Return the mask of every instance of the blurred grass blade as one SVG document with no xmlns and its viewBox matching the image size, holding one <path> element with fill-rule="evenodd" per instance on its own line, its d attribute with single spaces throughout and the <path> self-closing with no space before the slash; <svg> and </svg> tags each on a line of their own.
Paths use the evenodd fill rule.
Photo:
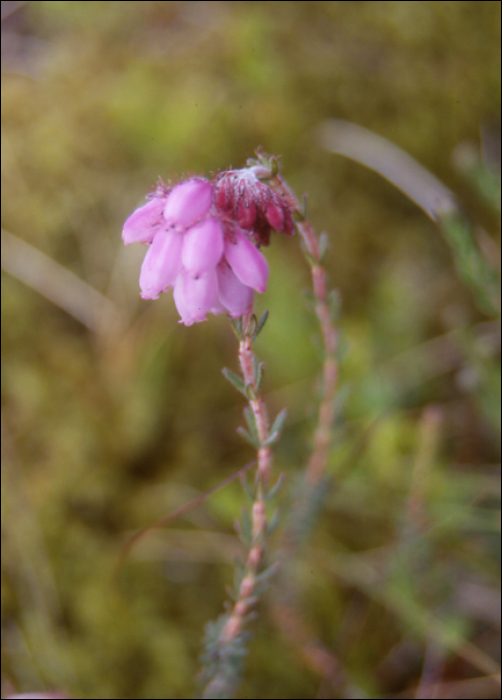
<svg viewBox="0 0 502 700">
<path fill-rule="evenodd" d="M 476 245 L 470 223 L 461 213 L 453 193 L 439 180 L 409 155 L 394 144 L 380 136 L 360 126 L 341 120 L 328 120 L 320 125 L 318 132 L 319 141 L 328 151 L 345 156 L 375 171 L 405 194 L 423 210 L 429 217 L 440 225 L 441 230 L 453 253 L 457 270 L 462 279 L 473 291 L 479 308 L 488 315 L 498 315 L 501 311 L 498 291 L 499 281 Z"/>
<path fill-rule="evenodd" d="M 435 222 L 440 217 L 457 210 L 458 208 L 454 194 L 433 175 L 409 155 L 394 144 L 382 137 L 358 125 L 342 120 L 331 119 L 322 123 L 318 129 L 318 139 L 325 149 L 333 153 L 343 155 L 378 173 L 404 193 L 422 209 Z"/>
<path fill-rule="evenodd" d="M 16 236 L 2 229 L 2 269 L 34 290 L 64 310 L 92 331 L 98 333 L 105 327 L 116 327 L 121 325 L 119 311 L 113 303 L 81 279 L 38 250 Z"/>
</svg>

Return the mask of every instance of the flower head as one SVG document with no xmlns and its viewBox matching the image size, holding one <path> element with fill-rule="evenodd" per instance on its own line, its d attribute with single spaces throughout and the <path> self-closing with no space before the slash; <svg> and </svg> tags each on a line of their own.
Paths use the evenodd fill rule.
<svg viewBox="0 0 502 700">
<path fill-rule="evenodd" d="M 140 242 L 149 245 L 140 273 L 141 296 L 145 299 L 157 299 L 160 293 L 173 289 L 175 303 L 182 322 L 187 325 L 205 320 L 207 313 L 229 313 L 234 319 L 252 311 L 254 290 L 261 293 L 266 290 L 269 266 L 257 246 L 268 244 L 271 229 L 292 233 L 292 222 L 290 210 L 279 195 L 258 179 L 252 167 L 246 170 L 222 172 L 212 181 L 202 178 L 192 178 L 169 189 L 161 184 L 146 204 L 135 210 L 125 222 L 122 235 L 125 244 Z"/>
</svg>

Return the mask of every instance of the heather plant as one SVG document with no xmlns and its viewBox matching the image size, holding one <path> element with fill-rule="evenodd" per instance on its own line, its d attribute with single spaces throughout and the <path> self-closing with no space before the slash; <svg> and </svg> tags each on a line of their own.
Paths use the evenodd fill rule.
<svg viewBox="0 0 502 700">
<path fill-rule="evenodd" d="M 328 246 L 328 235 L 317 237 L 306 218 L 304 199 L 302 206 L 280 174 L 278 159 L 257 151 L 258 160 L 249 160 L 246 169 L 221 172 L 211 180 L 193 178 L 169 188 L 161 182 L 147 203 L 135 211 L 124 224 L 123 241 L 149 244 L 140 275 L 142 298 L 153 299 L 173 288 L 176 307 L 185 326 L 206 320 L 208 313 L 227 313 L 239 342 L 238 355 L 241 375 L 225 367 L 222 374 L 250 402 L 244 413 L 247 427 L 238 428 L 241 435 L 256 449 L 255 474 L 250 487 L 244 467 L 238 473 L 251 506 L 235 524 L 246 551 L 243 561 L 239 561 L 225 614 L 207 625 L 199 677 L 203 698 L 231 698 L 238 690 L 246 657 L 250 621 L 270 578 L 274 578 L 280 594 L 272 594 L 277 622 L 300 641 L 313 666 L 336 682 L 337 660 L 322 648 L 306 650 L 313 640 L 297 615 L 294 590 L 289 584 L 288 567 L 319 513 L 329 483 L 326 472 L 335 415 L 335 398 L 338 378 L 337 333 L 334 325 L 339 305 L 336 293 L 328 293 L 326 274 L 321 262 Z M 293 223 L 300 238 L 305 257 L 311 269 L 313 290 L 310 301 L 321 328 L 323 365 L 319 411 L 312 441 L 312 452 L 302 476 L 302 488 L 292 500 L 287 522 L 282 531 L 282 545 L 270 553 L 267 541 L 280 520 L 273 503 L 283 477 L 273 479 L 273 445 L 279 440 L 287 412 L 282 410 L 271 424 L 262 391 L 263 365 L 255 354 L 253 344 L 269 318 L 266 311 L 259 320 L 253 312 L 254 292 L 266 291 L 269 269 L 259 247 L 269 245 L 271 231 L 293 234 Z M 459 273 L 472 290 L 481 308 L 497 317 L 499 310 L 497 277 L 474 243 L 467 219 L 461 214 L 451 191 L 399 149 L 356 126 L 332 123 L 322 127 L 331 144 L 337 130 L 354 131 L 367 147 L 356 158 L 388 177 L 440 225 L 455 257 Z M 419 462 L 409 499 L 407 531 L 421 533 L 421 483 L 426 465 Z M 437 439 L 440 413 L 432 406 L 423 413 L 423 459 L 427 464 Z M 439 626 L 437 633 L 445 647 L 457 646 L 447 631 Z M 350 139 L 344 139 L 342 153 L 354 158 Z M 476 662 L 487 670 L 494 670 L 489 659 L 478 658 Z M 387 174 L 387 164 L 392 162 L 392 175 Z"/>
<path fill-rule="evenodd" d="M 333 304 L 329 297 L 321 261 L 327 247 L 327 237 L 318 240 L 305 217 L 305 202 L 302 207 L 279 173 L 278 160 L 259 151 L 257 160 L 249 160 L 246 169 L 224 171 L 211 180 L 194 178 L 170 187 L 160 183 L 147 203 L 135 211 L 125 222 L 122 238 L 126 244 L 137 242 L 149 244 L 140 275 L 141 296 L 146 299 L 155 299 L 172 288 L 176 307 L 185 326 L 206 320 L 208 313 L 227 313 L 239 342 L 238 354 L 241 376 L 225 367 L 223 375 L 250 402 L 244 412 L 246 425 L 238 431 L 256 450 L 256 468 L 252 486 L 247 483 L 245 473 L 240 476 L 251 507 L 236 524 L 247 553 L 236 571 L 234 587 L 226 612 L 207 626 L 200 678 L 205 698 L 231 698 L 238 688 L 249 633 L 247 624 L 271 575 L 278 569 L 280 556 L 272 557 L 267 553 L 267 542 L 278 523 L 278 512 L 272 504 L 283 479 L 273 475 L 272 445 L 279 439 L 286 417 L 286 410 L 281 410 L 272 422 L 269 418 L 262 390 L 263 365 L 255 354 L 253 344 L 267 321 L 268 311 L 258 320 L 253 311 L 254 291 L 265 293 L 269 271 L 267 263 L 258 248 L 269 244 L 272 231 L 291 235 L 295 224 L 312 271 L 314 307 L 321 327 L 324 344 L 323 398 L 313 444 L 313 453 L 305 474 L 305 488 L 299 508 L 294 509 L 291 530 L 285 541 L 290 552 L 319 504 L 317 493 L 323 480 L 331 437 L 337 370 Z"/>
<path fill-rule="evenodd" d="M 182 324 L 188 326 L 208 320 L 208 314 L 226 314 L 237 339 L 239 374 L 225 367 L 221 373 L 249 404 L 244 410 L 245 425 L 237 431 L 255 450 L 255 458 L 214 488 L 137 533 L 122 550 L 120 566 L 138 540 L 199 505 L 215 491 L 239 477 L 248 506 L 234 523 L 245 552 L 236 565 L 233 587 L 227 587 L 228 600 L 219 619 L 207 623 L 202 645 L 198 680 L 203 698 L 231 698 L 237 696 L 245 671 L 245 660 L 257 613 L 267 602 L 277 626 L 296 644 L 305 663 L 337 688 L 349 687 L 336 655 L 321 644 L 301 615 L 294 566 L 335 483 L 327 471 L 333 440 L 339 378 L 339 334 L 336 328 L 340 304 L 337 292 L 329 289 L 323 261 L 329 246 L 328 234 L 316 235 L 306 216 L 306 199 L 300 202 L 283 177 L 278 159 L 259 150 L 243 169 L 220 172 L 211 178 L 196 177 L 170 184 L 159 181 L 152 195 L 126 219 L 121 236 L 125 244 L 139 243 L 147 246 L 139 278 L 141 298 L 152 301 L 171 291 Z M 306 296 L 307 304 L 316 317 L 320 332 L 321 369 L 317 414 L 311 441 L 311 452 L 289 493 L 286 512 L 279 513 L 275 499 L 289 475 L 275 473 L 273 451 L 286 423 L 287 411 L 283 409 L 270 419 L 263 390 L 265 364 L 256 355 L 255 342 L 266 331 L 269 312 L 255 315 L 255 292 L 265 294 L 270 270 L 262 250 L 277 233 L 291 237 L 295 231 L 312 277 L 312 291 Z M 482 310 L 498 317 L 497 276 L 475 244 L 467 218 L 462 215 L 450 190 L 389 143 L 382 145 L 397 158 L 401 189 L 437 222 L 451 247 L 460 275 L 470 287 Z M 420 446 L 400 535 L 401 561 L 391 561 L 388 569 L 389 586 L 402 584 L 404 562 L 409 561 L 410 571 L 417 565 L 413 554 L 417 540 L 428 535 L 424 515 L 424 483 L 437 446 L 442 411 L 429 405 L 422 415 Z M 434 630 L 435 643 L 457 653 L 489 674 L 497 671 L 494 662 L 476 649 L 463 648 L 448 626 L 429 618 L 420 624 L 420 602 L 414 610 L 408 606 L 399 612 L 425 631 L 428 625 Z M 384 604 L 395 605 L 395 598 L 378 585 L 375 575 L 363 584 L 373 586 Z M 368 165 L 376 137 L 365 132 L 366 150 L 357 159 Z M 337 470 L 337 486 L 351 463 L 350 455 Z M 10 697 L 64 697 L 57 694 L 35 693 Z M 323 139 L 329 129 L 332 137 L 337 125 L 332 123 L 323 127 Z M 351 156 L 349 139 L 344 141 L 343 154 Z M 389 158 L 383 158 L 382 176 Z M 341 129 L 358 129 L 342 123 Z M 372 167 L 378 171 L 381 164 L 372 162 Z"/>
<path fill-rule="evenodd" d="M 236 569 L 234 585 L 224 614 L 207 625 L 199 677 L 204 698 L 231 698 L 237 692 L 244 666 L 251 617 L 271 577 L 281 593 L 273 595 L 275 616 L 280 624 L 307 647 L 310 639 L 295 611 L 295 597 L 286 572 L 301 542 L 305 539 L 320 510 L 329 483 L 325 474 L 332 436 L 338 373 L 337 334 L 334 324 L 339 306 L 336 293 L 329 293 L 322 260 L 329 244 L 326 233 L 318 239 L 305 216 L 305 199 L 301 205 L 279 172 L 278 160 L 259 151 L 257 160 L 249 160 L 246 169 L 222 172 L 211 180 L 194 178 L 169 188 L 161 182 L 147 203 L 135 211 L 124 224 L 123 241 L 149 243 L 140 276 L 142 298 L 153 299 L 173 288 L 176 307 L 185 326 L 206 320 L 208 313 L 227 313 L 239 342 L 238 355 L 241 375 L 225 367 L 222 374 L 250 402 L 244 413 L 247 425 L 238 431 L 256 449 L 255 474 L 250 487 L 244 468 L 238 473 L 251 506 L 235 524 L 247 553 Z M 253 344 L 266 323 L 268 311 L 258 320 L 253 311 L 254 292 L 266 291 L 269 269 L 258 247 L 268 245 L 272 231 L 292 234 L 293 222 L 312 273 L 313 292 L 310 299 L 321 329 L 323 358 L 322 387 L 318 418 L 312 442 L 312 452 L 302 476 L 302 488 L 292 500 L 288 523 L 283 529 L 282 546 L 270 553 L 267 541 L 280 520 L 273 500 L 282 483 L 282 474 L 272 486 L 273 471 L 272 446 L 280 437 L 287 411 L 282 409 L 271 425 L 262 391 L 263 364 L 256 357 Z M 460 275 L 472 289 L 482 309 L 498 315 L 497 277 L 475 245 L 466 218 L 459 212 L 453 193 L 398 148 L 357 127 L 340 123 L 339 129 L 355 131 L 367 144 L 358 158 L 386 176 L 386 164 L 393 161 L 393 178 L 404 192 L 438 222 L 452 248 Z M 422 465 L 418 467 L 409 501 L 408 529 L 420 531 Z M 424 452 L 434 451 L 440 417 L 433 406 L 423 414 Z M 311 663 L 327 676 L 336 678 L 336 660 L 324 649 L 310 650 Z M 456 646 L 446 630 L 437 631 L 446 647 Z M 338 125 L 333 123 L 322 128 L 332 139 Z M 349 138 L 344 140 L 343 154 L 352 156 Z M 384 154 L 372 159 L 376 141 Z M 492 671 L 489 659 L 477 661 Z"/>
</svg>

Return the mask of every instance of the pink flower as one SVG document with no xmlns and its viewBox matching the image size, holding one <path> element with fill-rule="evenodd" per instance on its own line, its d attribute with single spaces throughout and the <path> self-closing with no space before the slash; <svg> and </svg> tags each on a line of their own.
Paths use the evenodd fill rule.
<svg viewBox="0 0 502 700">
<path fill-rule="evenodd" d="M 268 277 L 268 266 L 265 259 L 249 239 L 245 235 L 241 229 L 235 228 L 233 239 L 229 239 L 225 241 L 225 257 L 235 275 L 241 283 L 262 293 L 266 290 L 266 285 Z"/>
<path fill-rule="evenodd" d="M 140 275 L 141 296 L 145 299 L 157 299 L 160 293 L 173 289 L 174 300 L 182 322 L 187 325 L 205 320 L 207 313 L 219 314 L 227 313 L 235 319 L 252 311 L 254 290 L 261 293 L 266 290 L 269 266 L 257 246 L 268 243 L 271 228 L 281 230 L 288 234 L 292 233 L 292 221 L 289 208 L 269 186 L 260 181 L 251 169 L 222 173 L 212 182 L 202 178 L 192 178 L 169 190 L 161 184 L 147 203 L 133 212 L 125 223 L 122 236 L 125 244 L 136 242 L 149 244 Z"/>
<path fill-rule="evenodd" d="M 124 243 L 127 245 L 133 242 L 151 243 L 156 232 L 163 223 L 163 210 L 166 203 L 160 198 L 155 198 L 133 212 L 126 221 L 124 226 L 122 235 Z"/>
</svg>

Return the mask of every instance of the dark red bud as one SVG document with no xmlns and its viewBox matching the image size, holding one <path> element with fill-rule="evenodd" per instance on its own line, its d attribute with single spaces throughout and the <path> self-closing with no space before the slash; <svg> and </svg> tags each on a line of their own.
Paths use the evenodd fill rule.
<svg viewBox="0 0 502 700">
<path fill-rule="evenodd" d="M 252 229 L 256 221 L 256 208 L 252 200 L 246 197 L 242 197 L 239 202 L 238 213 L 237 217 L 239 226 L 245 229 Z"/>
<path fill-rule="evenodd" d="M 277 231 L 282 231 L 284 224 L 284 213 L 282 208 L 275 203 L 276 202 L 271 201 L 268 205 L 266 211 L 265 216 L 267 220 L 271 227 Z"/>
</svg>

